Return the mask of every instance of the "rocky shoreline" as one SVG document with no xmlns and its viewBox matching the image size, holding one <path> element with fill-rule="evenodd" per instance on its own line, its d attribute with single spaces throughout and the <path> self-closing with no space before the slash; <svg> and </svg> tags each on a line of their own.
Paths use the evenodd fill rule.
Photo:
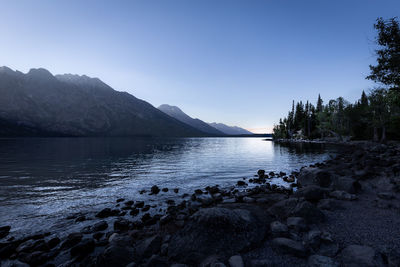
<svg viewBox="0 0 400 267">
<path fill-rule="evenodd" d="M 178 197 L 179 189 L 160 188 L 153 186 L 150 191 L 141 193 L 156 195 L 171 189 L 178 195 L 175 201 L 169 200 L 167 210 L 148 205 L 144 202 L 127 199 L 118 199 L 113 207 L 103 209 L 94 216 L 83 214 L 68 218 L 72 223 L 89 222 L 81 231 L 64 236 L 60 233 L 41 233 L 17 239 L 10 234 L 10 226 L 0 227 L 0 252 L 1 266 L 214 266 L 229 266 L 233 267 L 246 266 L 400 266 L 400 233 L 398 229 L 400 222 L 400 146 L 396 144 L 383 145 L 365 142 L 352 143 L 346 142 L 347 148 L 335 158 L 322 163 L 311 165 L 291 174 L 258 171 L 254 178 L 239 180 L 236 185 L 228 189 L 215 186 L 195 190 L 188 200 Z M 269 183 L 270 177 L 279 177 L 288 183 L 288 187 L 282 187 Z"/>
</svg>

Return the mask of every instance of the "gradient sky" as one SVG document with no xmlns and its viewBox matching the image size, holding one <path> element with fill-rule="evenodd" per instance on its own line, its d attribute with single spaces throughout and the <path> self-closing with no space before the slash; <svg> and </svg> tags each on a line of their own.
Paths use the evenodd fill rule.
<svg viewBox="0 0 400 267">
<path fill-rule="evenodd" d="M 400 1 L 370 0 L 320 1 L 276 1 L 168 0 L 119 1 L 59 0 L 0 0 L 0 64 L 25 72 L 31 68 L 44 67 L 54 74 L 67 73 L 84 74 L 101 79 L 117 90 L 126 91 L 157 106 L 164 103 L 178 106 L 189 115 L 210 122 L 216 121 L 239 126 L 258 132 L 268 131 L 290 109 L 292 99 L 315 102 L 319 92 L 324 100 L 341 96 L 352 102 L 359 98 L 362 90 L 368 91 L 375 85 L 364 78 L 369 72 L 368 65 L 375 63 L 374 48 L 375 31 L 372 26 L 377 17 L 389 18 L 400 15 Z"/>
</svg>

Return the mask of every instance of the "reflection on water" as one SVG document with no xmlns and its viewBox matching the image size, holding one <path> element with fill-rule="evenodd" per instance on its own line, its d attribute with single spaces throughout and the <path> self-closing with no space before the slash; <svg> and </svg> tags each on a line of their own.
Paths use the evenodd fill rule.
<svg viewBox="0 0 400 267">
<path fill-rule="evenodd" d="M 232 185 L 235 181 L 243 177 L 251 177 L 259 169 L 290 172 L 308 164 L 325 160 L 333 150 L 320 147 L 288 147 L 275 144 L 270 141 L 264 141 L 260 138 L 178 138 L 163 139 L 137 138 L 29 138 L 25 139 L 0 139 L 0 222 L 13 226 L 14 231 L 29 231 L 27 224 L 34 224 L 39 220 L 41 227 L 46 227 L 72 213 L 97 209 L 115 202 L 116 198 L 143 199 L 155 202 L 168 197 L 177 197 L 170 191 L 159 197 L 141 195 L 137 192 L 142 189 L 147 189 L 156 183 L 159 187 L 180 188 L 180 193 L 191 192 L 196 188 L 218 184 L 222 186 Z"/>
</svg>

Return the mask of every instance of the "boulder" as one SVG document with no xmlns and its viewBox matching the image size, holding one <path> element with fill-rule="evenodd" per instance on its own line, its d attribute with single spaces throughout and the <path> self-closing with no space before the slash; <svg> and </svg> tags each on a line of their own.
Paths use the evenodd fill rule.
<svg viewBox="0 0 400 267">
<path fill-rule="evenodd" d="M 73 247 L 72 247 L 70 252 L 72 257 L 76 257 L 76 256 L 80 257 L 85 256 L 92 252 L 93 251 L 95 247 L 95 243 L 93 239 L 89 238 L 85 238 L 87 239 L 83 239 L 80 243 Z"/>
<path fill-rule="evenodd" d="M 66 240 L 62 243 L 61 248 L 65 249 L 66 248 L 70 248 L 78 244 L 82 239 L 83 235 L 80 233 L 73 233 L 69 234 Z"/>
<path fill-rule="evenodd" d="M 268 222 L 269 218 L 260 207 L 248 204 L 235 204 L 227 205 L 223 207 L 216 207 L 201 209 L 192 216 L 182 229 L 172 236 L 169 245 L 168 255 L 172 259 L 178 260 L 184 263 L 197 265 L 203 259 L 211 255 L 223 255 L 227 257 L 253 245 L 261 242 L 264 238 L 267 230 L 264 222 Z M 246 209 L 241 208 L 246 205 Z"/>
<path fill-rule="evenodd" d="M 313 168 L 307 167 L 309 168 L 303 168 L 297 178 L 297 183 L 301 185 L 302 186 L 313 185 L 317 185 L 323 187 L 329 187 L 332 183 L 333 179 L 333 175 L 329 172 L 321 170 L 317 168 Z"/>
<path fill-rule="evenodd" d="M 368 246 L 354 245 L 350 245 L 343 249 L 340 255 L 341 260 L 343 267 L 363 266 L 367 267 L 372 266 L 383 266 L 382 260 L 379 256 L 374 249 Z"/>
<path fill-rule="evenodd" d="M 343 205 L 340 202 L 340 201 L 333 199 L 321 199 L 318 203 L 317 207 L 322 210 L 329 210 L 331 211 L 343 209 Z"/>
<path fill-rule="evenodd" d="M 101 218 L 106 218 L 112 216 L 116 216 L 120 213 L 119 212 L 118 210 L 112 210 L 109 208 L 104 208 L 104 209 L 97 213 L 96 216 L 96 217 Z"/>
<path fill-rule="evenodd" d="M 332 186 L 335 190 L 339 190 L 344 191 L 348 193 L 353 194 L 359 192 L 361 189 L 361 184 L 357 181 L 351 178 L 347 177 L 338 177 L 334 182 Z"/>
<path fill-rule="evenodd" d="M 11 227 L 12 226 L 2 226 L 4 227 L 0 227 L 0 238 L 4 238 L 5 237 L 9 234 Z"/>
<path fill-rule="evenodd" d="M 123 218 L 120 218 L 114 222 L 114 230 L 117 231 L 128 231 L 130 226 L 130 221 L 127 220 Z"/>
<path fill-rule="evenodd" d="M 106 230 L 108 227 L 108 225 L 106 221 L 101 221 L 97 223 L 92 226 L 92 230 L 95 232 L 102 231 Z"/>
<path fill-rule="evenodd" d="M 313 185 L 308 185 L 308 186 L 301 188 L 296 191 L 294 195 L 298 197 L 303 197 L 307 200 L 312 201 L 317 201 L 323 198 L 324 198 L 327 193 L 327 190 L 319 186 Z"/>
<path fill-rule="evenodd" d="M 286 221 L 287 225 L 289 228 L 294 230 L 298 232 L 307 230 L 307 224 L 303 217 L 288 217 Z"/>
<path fill-rule="evenodd" d="M 292 240 L 293 239 L 278 237 L 280 238 L 274 238 L 272 241 L 272 246 L 276 249 L 281 252 L 281 253 L 294 255 L 298 257 L 304 257 L 307 255 L 307 251 L 303 244 L 300 242 Z"/>
<path fill-rule="evenodd" d="M 151 237 L 141 241 L 136 244 L 135 249 L 135 256 L 139 259 L 151 257 L 153 254 L 157 254 L 160 250 L 162 242 L 162 238 L 160 236 L 156 235 L 156 236 Z"/>
<path fill-rule="evenodd" d="M 287 236 L 288 234 L 288 227 L 284 224 L 278 221 L 273 221 L 275 222 L 271 222 L 270 227 L 272 235 L 272 236 L 276 237 L 280 237 Z"/>
<path fill-rule="evenodd" d="M 341 265 L 333 259 L 329 257 L 318 255 L 313 255 L 308 258 L 308 263 L 307 261 L 308 267 L 338 267 Z"/>
<path fill-rule="evenodd" d="M 325 217 L 323 213 L 314 205 L 311 203 L 307 201 L 303 201 L 303 202 L 298 203 L 291 213 L 291 215 L 298 217 L 303 217 L 306 221 L 308 223 L 315 223 L 323 221 Z"/>
<path fill-rule="evenodd" d="M 104 251 L 100 254 L 97 257 L 95 266 L 103 267 L 116 266 L 125 266 L 129 264 L 134 261 L 134 257 L 133 248 L 132 248 L 128 246 L 120 246 L 117 244 L 110 244 L 110 245 L 106 247 Z"/>
</svg>

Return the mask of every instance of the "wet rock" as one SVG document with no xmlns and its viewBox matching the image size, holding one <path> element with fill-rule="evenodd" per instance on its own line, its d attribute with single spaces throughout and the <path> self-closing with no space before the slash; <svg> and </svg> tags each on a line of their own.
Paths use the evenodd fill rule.
<svg viewBox="0 0 400 267">
<path fill-rule="evenodd" d="M 130 221 L 129 221 L 125 219 L 121 218 L 117 220 L 114 223 L 114 230 L 117 231 L 128 231 L 130 226 Z"/>
<path fill-rule="evenodd" d="M 235 255 L 231 257 L 230 257 L 228 261 L 229 262 L 229 266 L 232 267 L 244 267 L 244 262 L 241 256 L 239 255 Z"/>
<path fill-rule="evenodd" d="M 48 245 L 49 249 L 51 249 L 55 247 L 61 242 L 60 238 L 56 237 L 53 237 L 55 238 L 51 238 L 47 243 L 47 247 Z"/>
<path fill-rule="evenodd" d="M 72 233 L 70 234 L 69 234 L 66 240 L 62 243 L 61 248 L 63 249 L 70 248 L 78 244 L 82 239 L 83 235 L 80 233 Z"/>
<path fill-rule="evenodd" d="M 177 193 L 175 194 L 179 193 L 179 188 L 175 188 L 173 189 L 174 193 Z"/>
<path fill-rule="evenodd" d="M 237 185 L 240 186 L 246 186 L 247 184 L 247 183 L 241 180 L 239 180 L 238 182 L 237 180 Z"/>
<path fill-rule="evenodd" d="M 129 214 L 133 216 L 137 216 L 135 215 L 139 214 L 140 210 L 139 212 L 139 209 L 135 208 L 133 208 L 130 212 Z"/>
<path fill-rule="evenodd" d="M 137 201 L 134 206 L 136 208 L 143 208 L 144 206 L 144 201 Z"/>
<path fill-rule="evenodd" d="M 93 233 L 94 232 L 103 231 L 107 229 L 108 227 L 108 225 L 106 221 L 101 221 L 97 223 L 92 226 Z"/>
<path fill-rule="evenodd" d="M 300 257 L 304 257 L 307 255 L 307 251 L 303 244 L 300 242 L 289 239 L 288 238 L 278 237 L 279 238 L 274 238 L 272 241 L 272 246 L 276 249 L 282 253 L 287 254 L 291 254 Z"/>
<path fill-rule="evenodd" d="M 140 259 L 145 258 L 147 258 L 154 254 L 157 254 L 160 250 L 162 242 L 162 238 L 158 235 L 151 237 L 139 242 L 135 247 L 135 256 Z"/>
<path fill-rule="evenodd" d="M 160 191 L 159 187 L 156 185 L 155 185 L 151 187 L 151 194 L 158 194 Z"/>
<path fill-rule="evenodd" d="M 364 267 L 371 266 L 383 266 L 383 265 L 382 261 L 373 248 L 367 246 L 353 245 L 349 245 L 351 246 L 348 246 L 341 252 L 340 256 L 342 264 L 346 267 L 349 266 L 366 266 Z"/>
<path fill-rule="evenodd" d="M 308 185 L 308 186 L 301 188 L 300 189 L 296 191 L 294 195 L 298 197 L 303 197 L 307 200 L 312 201 L 317 201 L 324 198 L 326 193 L 327 193 L 327 190 L 315 185 Z"/>
<path fill-rule="evenodd" d="M 35 251 L 33 252 L 28 254 L 22 255 L 21 260 L 27 263 L 32 266 L 36 266 L 43 265 L 49 258 L 49 254 L 45 253 L 41 251 Z"/>
<path fill-rule="evenodd" d="M 93 238 L 96 240 L 100 240 L 104 235 L 104 233 L 102 232 L 98 232 L 93 234 Z"/>
<path fill-rule="evenodd" d="M 352 194 L 350 194 L 344 191 L 334 191 L 329 194 L 329 196 L 339 200 L 346 200 L 350 201 L 358 199 L 357 198 L 357 196 Z"/>
<path fill-rule="evenodd" d="M 251 197 L 243 197 L 243 202 L 246 203 L 253 203 L 257 201 L 253 198 Z"/>
<path fill-rule="evenodd" d="M 266 171 L 261 169 L 257 171 L 257 174 L 259 178 L 264 178 L 265 172 Z"/>
<path fill-rule="evenodd" d="M 0 227 L 0 238 L 4 238 L 5 237 L 9 234 L 11 227 L 12 226 L 2 226 L 4 227 Z"/>
<path fill-rule="evenodd" d="M 104 208 L 104 209 L 100 211 L 100 212 L 96 214 L 96 217 L 101 218 L 106 218 L 112 216 L 116 216 L 120 213 L 119 212 L 118 210 L 112 210 L 109 208 Z"/>
<path fill-rule="evenodd" d="M 164 192 L 168 192 L 170 190 L 167 188 L 163 188 L 162 191 Z"/>
<path fill-rule="evenodd" d="M 271 222 L 270 226 L 271 232 L 274 237 L 280 237 L 287 236 L 288 234 L 288 227 L 284 224 L 278 221 L 273 221 L 275 222 Z"/>
<path fill-rule="evenodd" d="M 75 221 L 76 222 L 81 222 L 86 220 L 86 216 L 84 215 L 80 215 L 82 216 L 77 217 Z"/>
<path fill-rule="evenodd" d="M 265 222 L 269 219 L 259 207 L 247 207 L 250 209 L 240 209 L 238 205 L 232 205 L 231 208 L 227 208 L 217 207 L 201 209 L 193 215 L 183 228 L 173 235 L 169 244 L 168 256 L 176 260 L 186 263 L 197 264 L 203 259 L 210 255 L 223 255 L 230 256 L 245 248 L 262 241 L 266 232 Z M 261 215 L 266 217 L 260 217 Z"/>
<path fill-rule="evenodd" d="M 307 224 L 303 217 L 288 217 L 286 223 L 289 228 L 299 232 L 300 231 L 304 231 L 308 229 Z"/>
<path fill-rule="evenodd" d="M 124 204 L 124 205 L 129 207 L 133 205 L 134 203 L 134 201 L 130 200 L 128 202 L 127 200 Z"/>
<path fill-rule="evenodd" d="M 146 205 L 140 210 L 143 212 L 149 211 L 150 209 L 150 205 Z"/>
<path fill-rule="evenodd" d="M 95 247 L 95 243 L 93 239 L 89 238 L 85 238 L 87 239 L 84 239 L 78 244 L 76 246 L 72 247 L 70 252 L 72 257 L 80 257 L 85 256 L 92 252 L 93 251 Z"/>
<path fill-rule="evenodd" d="M 338 267 L 341 265 L 333 259 L 329 257 L 318 255 L 313 255 L 308 258 L 308 262 L 307 263 L 309 267 Z"/>
<path fill-rule="evenodd" d="M 116 202 L 118 202 L 116 203 L 122 202 L 126 199 L 123 198 L 119 198 L 119 200 L 118 198 Z"/>
</svg>

